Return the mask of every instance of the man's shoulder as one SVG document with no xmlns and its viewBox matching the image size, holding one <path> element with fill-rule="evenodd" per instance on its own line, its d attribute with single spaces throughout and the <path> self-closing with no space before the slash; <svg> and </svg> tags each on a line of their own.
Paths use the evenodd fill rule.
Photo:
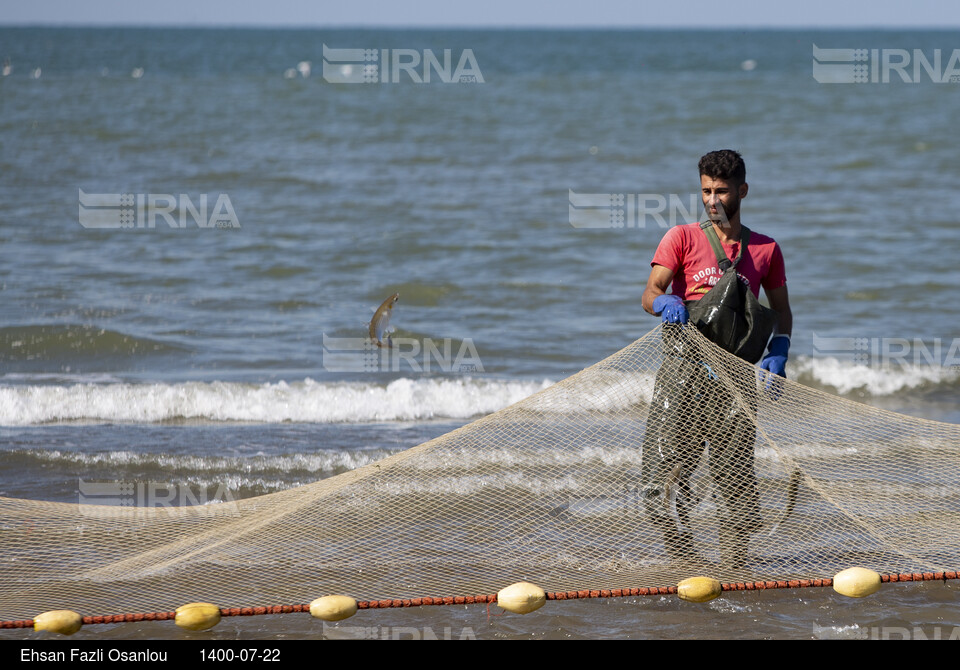
<svg viewBox="0 0 960 670">
<path fill-rule="evenodd" d="M 668 238 L 683 239 L 687 239 L 699 233 L 700 223 L 698 222 L 693 222 L 693 223 L 671 226 L 664 235 L 664 239 Z"/>
<path fill-rule="evenodd" d="M 670 238 L 687 241 L 691 240 L 700 241 L 706 241 L 706 236 L 701 230 L 701 222 L 691 222 L 693 223 L 677 225 L 670 228 L 664 236 L 664 239 Z M 750 235 L 749 246 L 776 246 L 777 242 L 773 237 L 759 232 L 747 226 L 750 230 Z"/>
<path fill-rule="evenodd" d="M 679 266 L 683 265 L 690 251 L 694 245 L 692 241 L 694 229 L 700 224 L 684 224 L 672 226 L 666 230 L 659 243 L 657 249 L 651 262 L 651 266 L 661 265 L 676 271 Z"/>
<path fill-rule="evenodd" d="M 776 240 L 770 236 L 756 231 L 748 226 L 750 230 L 749 246 L 777 245 Z"/>
</svg>

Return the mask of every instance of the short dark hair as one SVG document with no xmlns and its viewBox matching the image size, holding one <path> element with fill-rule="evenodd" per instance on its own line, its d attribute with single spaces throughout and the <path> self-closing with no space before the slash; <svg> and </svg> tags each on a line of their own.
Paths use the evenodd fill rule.
<svg viewBox="0 0 960 670">
<path fill-rule="evenodd" d="M 699 174 L 715 179 L 720 179 L 733 182 L 737 185 L 745 184 L 745 164 L 740 154 L 733 150 L 718 150 L 706 154 L 699 160 Z"/>
</svg>

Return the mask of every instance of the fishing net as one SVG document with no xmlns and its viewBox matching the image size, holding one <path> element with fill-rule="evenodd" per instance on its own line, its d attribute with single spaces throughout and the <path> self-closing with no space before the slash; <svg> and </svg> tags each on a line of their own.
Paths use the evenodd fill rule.
<svg viewBox="0 0 960 670">
<path fill-rule="evenodd" d="M 86 615 L 168 610 L 188 602 L 207 601 L 224 608 L 303 603 L 331 593 L 366 599 L 440 597 L 490 593 L 523 579 L 549 591 L 669 586 L 695 574 L 707 574 L 721 581 L 822 578 L 855 564 L 884 573 L 956 569 L 960 563 L 960 427 L 893 414 L 779 379 L 770 388 L 753 366 L 717 348 L 691 327 L 661 326 L 605 360 L 522 401 L 433 440 L 370 465 L 304 486 L 254 498 L 208 505 L 144 508 L 0 499 L 0 619 L 31 617 L 49 609 L 71 609 Z"/>
</svg>

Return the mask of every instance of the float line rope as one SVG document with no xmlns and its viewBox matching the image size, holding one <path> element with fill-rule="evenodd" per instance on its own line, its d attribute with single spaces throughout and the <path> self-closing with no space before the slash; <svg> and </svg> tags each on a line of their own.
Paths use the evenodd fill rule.
<svg viewBox="0 0 960 670">
<path fill-rule="evenodd" d="M 488 604 L 497 603 L 497 593 L 484 595 L 357 601 L 357 609 L 378 609 L 446 605 Z M 597 598 L 616 598 L 636 596 L 676 595 L 678 586 L 564 591 L 546 593 L 546 600 L 567 600 Z M 833 578 L 773 580 L 746 582 L 734 582 L 721 584 L 721 591 L 742 591 L 820 587 L 829 587 L 833 585 Z M 130 613 L 112 615 L 86 616 L 82 619 L 84 625 L 171 620 L 177 616 L 173 610 L 168 612 Z M 310 612 L 310 604 L 269 606 L 220 608 L 221 617 Z M 943 581 L 960 579 L 960 570 L 916 573 L 894 573 L 880 576 L 882 583 L 933 581 Z M 33 628 L 33 619 L 0 621 L 0 629 Z"/>
</svg>

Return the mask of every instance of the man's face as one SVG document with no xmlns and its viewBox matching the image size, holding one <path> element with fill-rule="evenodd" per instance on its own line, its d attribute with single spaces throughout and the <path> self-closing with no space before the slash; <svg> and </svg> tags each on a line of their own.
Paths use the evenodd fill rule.
<svg viewBox="0 0 960 670">
<path fill-rule="evenodd" d="M 713 178 L 705 175 L 701 175 L 701 194 L 707 216 L 710 221 L 725 227 L 739 212 L 741 199 L 747 195 L 747 183 L 736 186 L 734 182 L 726 180 Z"/>
</svg>

